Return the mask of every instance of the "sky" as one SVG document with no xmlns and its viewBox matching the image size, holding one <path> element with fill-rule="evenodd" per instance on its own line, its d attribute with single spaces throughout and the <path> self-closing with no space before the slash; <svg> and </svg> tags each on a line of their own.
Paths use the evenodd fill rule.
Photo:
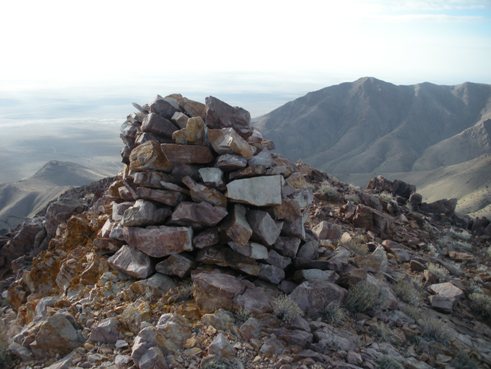
<svg viewBox="0 0 491 369">
<path fill-rule="evenodd" d="M 491 0 L 302 0 L 249 0 L 245 1 L 203 0 L 170 1 L 160 0 L 18 0 L 0 2 L 0 43 L 2 54 L 0 61 L 0 119 L 3 101 L 45 99 L 47 105 L 68 100 L 132 98 L 143 103 L 156 94 L 179 92 L 193 98 L 202 98 L 211 94 L 223 96 L 246 105 L 254 115 L 265 113 L 280 104 L 309 91 L 346 81 L 352 81 L 364 76 L 371 76 L 397 84 L 413 84 L 426 81 L 442 84 L 458 84 L 466 81 L 491 83 Z"/>
</svg>

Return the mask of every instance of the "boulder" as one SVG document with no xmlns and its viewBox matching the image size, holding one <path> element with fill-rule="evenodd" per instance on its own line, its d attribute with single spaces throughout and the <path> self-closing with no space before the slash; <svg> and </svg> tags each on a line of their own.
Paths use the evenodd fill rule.
<svg viewBox="0 0 491 369">
<path fill-rule="evenodd" d="M 181 254 L 174 254 L 169 256 L 164 260 L 156 264 L 155 268 L 157 272 L 167 275 L 176 276 L 180 278 L 186 277 L 194 266 L 193 260 Z"/>
<path fill-rule="evenodd" d="M 145 187 L 138 187 L 136 190 L 136 197 L 139 199 L 149 200 L 153 201 L 169 206 L 173 207 L 182 201 L 183 197 L 182 193 L 176 191 L 162 190 L 153 189 Z"/>
<path fill-rule="evenodd" d="M 318 239 L 330 239 L 336 241 L 338 241 L 342 234 L 342 228 L 340 225 L 332 223 L 326 221 L 322 221 L 311 230 L 316 235 Z"/>
<path fill-rule="evenodd" d="M 310 269 L 299 270 L 295 271 L 292 279 L 298 282 L 307 281 L 313 282 L 318 281 L 327 281 L 333 283 L 335 283 L 338 278 L 336 272 L 330 270 Z"/>
<path fill-rule="evenodd" d="M 187 115 L 181 112 L 175 112 L 171 118 L 171 122 L 172 120 L 178 127 L 182 129 L 186 127 L 187 122 L 189 118 Z"/>
<path fill-rule="evenodd" d="M 177 107 L 169 101 L 168 101 L 160 96 L 157 96 L 153 103 L 151 104 L 150 105 L 150 112 L 158 115 L 166 119 L 171 119 L 175 113 L 179 111 L 178 105 Z"/>
<path fill-rule="evenodd" d="M 272 249 L 268 251 L 268 256 L 266 260 L 266 262 L 279 268 L 284 269 L 289 265 L 290 265 L 292 261 L 291 258 L 284 256 L 280 254 L 276 251 Z"/>
<path fill-rule="evenodd" d="M 267 259 L 268 257 L 268 249 L 264 246 L 260 244 L 252 242 L 251 244 L 242 245 L 232 242 L 227 243 L 231 249 L 238 253 L 250 258 L 258 260 Z"/>
<path fill-rule="evenodd" d="M 210 313 L 220 308 L 223 308 L 229 310 L 233 310 L 235 306 L 234 299 L 239 295 L 243 293 L 246 287 L 246 283 L 243 281 L 229 274 L 226 274 L 215 270 L 213 271 L 201 271 L 192 274 L 193 286 L 193 296 L 201 311 L 205 313 Z"/>
<path fill-rule="evenodd" d="M 146 132 L 161 136 L 168 137 L 172 137 L 173 132 L 178 130 L 175 124 L 171 121 L 155 113 L 150 113 L 143 120 L 141 128 L 142 132 Z"/>
<path fill-rule="evenodd" d="M 189 189 L 192 200 L 196 202 L 205 201 L 217 206 L 226 207 L 227 205 L 227 199 L 222 193 L 217 190 L 198 183 L 194 181 L 191 177 L 187 176 L 182 179 L 182 181 Z"/>
<path fill-rule="evenodd" d="M 135 227 L 131 227 L 123 228 L 123 236 L 128 245 L 141 251 L 149 256 L 158 258 L 187 251 L 192 251 L 193 248 L 192 243 L 193 229 L 188 227 L 180 227 L 161 226 L 157 227 L 149 227 L 145 228 Z"/>
<path fill-rule="evenodd" d="M 89 337 L 89 341 L 101 343 L 114 343 L 122 337 L 120 332 L 120 328 L 119 323 L 117 319 L 113 317 L 102 320 L 91 328 L 91 332 Z"/>
<path fill-rule="evenodd" d="M 243 158 L 242 156 L 230 154 L 223 154 L 225 155 L 220 155 L 217 159 L 217 160 L 216 164 L 218 168 L 224 171 L 233 171 L 244 168 L 247 166 L 247 159 Z"/>
<path fill-rule="evenodd" d="M 296 257 L 301 241 L 301 239 L 297 237 L 286 237 L 280 236 L 276 242 L 272 247 L 281 254 L 287 257 L 294 258 Z"/>
<path fill-rule="evenodd" d="M 217 244 L 220 240 L 219 234 L 217 229 L 215 228 L 211 228 L 203 231 L 196 235 L 193 239 L 193 244 L 195 248 L 200 249 L 210 247 Z"/>
<path fill-rule="evenodd" d="M 174 164 L 208 164 L 214 160 L 214 156 L 210 150 L 207 146 L 197 145 L 184 145 L 176 144 L 164 143 L 160 145 L 162 151 L 170 162 Z"/>
<path fill-rule="evenodd" d="M 223 333 L 219 333 L 213 340 L 208 347 L 208 353 L 217 357 L 221 359 L 229 359 L 235 357 L 235 350 L 226 337 Z"/>
<path fill-rule="evenodd" d="M 252 146 L 247 143 L 233 128 L 224 128 L 220 129 L 208 129 L 208 139 L 214 151 L 219 154 L 236 154 L 241 156 L 246 159 L 252 158 L 254 154 L 256 149 Z"/>
<path fill-rule="evenodd" d="M 282 222 L 275 221 L 269 214 L 268 212 L 260 210 L 251 210 L 247 212 L 247 220 L 250 225 L 253 232 L 253 239 L 265 244 L 269 246 L 273 245 L 277 240 L 281 232 L 283 224 Z"/>
<path fill-rule="evenodd" d="M 122 220 L 124 213 L 129 207 L 133 206 L 133 202 L 125 202 L 119 203 L 113 202 L 112 205 L 112 209 L 111 218 L 114 222 L 118 222 Z"/>
<path fill-rule="evenodd" d="M 217 224 L 226 217 L 228 213 L 225 207 L 215 206 L 207 202 L 202 202 L 198 203 L 192 202 L 181 202 L 173 212 L 170 220 L 173 224 L 195 226 L 193 227 L 213 226 Z"/>
<path fill-rule="evenodd" d="M 210 128 L 224 128 L 231 127 L 241 134 L 240 135 L 246 138 L 252 134 L 253 130 L 250 124 L 251 118 L 249 112 L 239 107 L 233 107 L 222 101 L 214 97 L 210 96 L 205 99 L 206 107 L 206 115 L 205 119 L 206 125 Z"/>
<path fill-rule="evenodd" d="M 123 245 L 115 254 L 108 259 L 109 265 L 122 272 L 135 278 L 142 279 L 147 277 L 154 273 L 154 268 L 150 257 L 138 250 L 127 245 Z"/>
<path fill-rule="evenodd" d="M 251 286 L 246 288 L 245 292 L 240 295 L 236 297 L 235 301 L 238 306 L 248 313 L 254 313 L 258 314 L 270 312 L 272 311 L 272 304 L 273 296 L 270 290 L 262 287 Z"/>
<path fill-rule="evenodd" d="M 164 339 L 164 343 L 163 347 L 166 351 L 175 352 L 183 349 L 186 340 L 191 337 L 192 333 L 191 325 L 185 317 L 174 313 L 167 313 L 160 316 L 156 326 L 158 332 Z"/>
<path fill-rule="evenodd" d="M 204 168 L 200 168 L 199 170 L 199 174 L 204 184 L 210 186 L 217 188 L 224 186 L 223 177 L 223 172 L 220 168 L 210 167 L 206 167 Z"/>
<path fill-rule="evenodd" d="M 268 264 L 260 264 L 260 271 L 258 276 L 262 279 L 274 284 L 278 284 L 285 278 L 285 274 L 284 270 L 276 266 Z"/>
<path fill-rule="evenodd" d="M 235 180 L 227 184 L 227 198 L 234 202 L 238 202 L 260 207 L 264 206 L 279 205 L 282 203 L 281 192 L 283 177 L 279 175 L 272 176 L 265 176 Z"/>
<path fill-rule="evenodd" d="M 123 216 L 121 221 L 121 225 L 126 227 L 133 226 L 143 226 L 159 224 L 163 223 L 167 217 L 171 214 L 171 210 L 169 208 L 161 207 L 156 206 L 155 204 L 146 200 L 140 199 L 135 202 L 134 205 L 126 209 Z"/>
<path fill-rule="evenodd" d="M 133 149 L 130 155 L 130 164 L 129 166 L 130 170 L 135 172 L 149 170 L 168 172 L 172 171 L 172 164 L 167 158 L 161 150 L 159 142 L 154 141 L 149 141 L 140 145 Z"/>
<path fill-rule="evenodd" d="M 313 318 L 318 317 L 324 310 L 329 303 L 341 304 L 347 292 L 345 289 L 337 285 L 327 281 L 316 281 L 314 282 L 306 281 L 301 284 L 289 295 L 292 300 L 296 302 L 299 307 L 309 316 Z"/>
<path fill-rule="evenodd" d="M 229 239 L 236 243 L 240 245 L 246 245 L 252 235 L 252 230 L 246 218 L 246 210 L 244 206 L 240 205 L 234 205 L 233 210 L 227 223 L 225 230 L 225 232 Z"/>
<path fill-rule="evenodd" d="M 179 130 L 174 132 L 172 137 L 176 143 L 180 144 L 197 145 L 205 145 L 205 124 L 201 117 L 192 117 L 187 120 L 185 128 Z"/>
<path fill-rule="evenodd" d="M 132 174 L 133 183 L 138 186 L 146 187 L 158 189 L 164 189 L 162 182 L 167 183 L 175 183 L 176 181 L 173 176 L 167 173 L 155 171 L 145 171 L 143 172 L 137 172 Z"/>
</svg>

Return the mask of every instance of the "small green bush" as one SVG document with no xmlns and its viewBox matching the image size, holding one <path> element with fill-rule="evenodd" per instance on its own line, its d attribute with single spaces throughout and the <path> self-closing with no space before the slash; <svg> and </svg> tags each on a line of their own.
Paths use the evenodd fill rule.
<svg viewBox="0 0 491 369">
<path fill-rule="evenodd" d="M 469 298 L 471 302 L 471 306 L 472 310 L 485 319 L 491 320 L 491 297 L 479 292 L 476 292 L 469 295 Z"/>
<path fill-rule="evenodd" d="M 360 281 L 349 290 L 345 302 L 345 306 L 350 312 L 355 313 L 362 313 L 366 312 L 370 310 L 374 310 L 381 305 L 382 302 L 380 289 L 376 286 L 366 281 Z"/>
<path fill-rule="evenodd" d="M 423 337 L 429 340 L 436 341 L 444 344 L 448 342 L 449 337 L 449 333 L 443 322 L 434 318 L 424 317 L 418 321 L 421 328 Z"/>
<path fill-rule="evenodd" d="M 379 199 L 387 203 L 393 200 L 394 200 L 394 196 L 391 193 L 384 191 L 379 194 Z"/>
<path fill-rule="evenodd" d="M 451 365 L 456 369 L 477 369 L 479 368 L 475 361 L 470 358 L 465 352 L 459 352 L 459 354 L 452 360 Z"/>
<path fill-rule="evenodd" d="M 404 366 L 401 364 L 395 359 L 388 356 L 382 356 L 377 360 L 378 368 L 379 369 L 404 369 Z"/>
<path fill-rule="evenodd" d="M 273 311 L 275 315 L 286 323 L 290 323 L 298 317 L 304 314 L 300 308 L 292 299 L 285 295 L 282 295 L 275 298 L 272 303 L 273 307 Z"/>
<path fill-rule="evenodd" d="M 416 321 L 420 320 L 422 317 L 422 313 L 421 309 L 415 306 L 408 305 L 404 305 L 402 306 L 401 306 L 400 310 L 408 316 Z"/>
<path fill-rule="evenodd" d="M 335 186 L 334 186 L 328 182 L 323 182 L 320 186 L 317 192 L 320 196 L 326 199 L 326 200 L 337 201 L 340 199 L 340 194 Z"/>
<path fill-rule="evenodd" d="M 202 369 L 238 369 L 238 367 L 235 362 L 229 361 L 230 360 L 216 359 L 215 358 L 207 362 L 203 365 L 199 367 Z"/>
<path fill-rule="evenodd" d="M 429 263 L 427 267 L 427 270 L 437 278 L 439 282 L 443 282 L 447 280 L 448 280 L 449 275 L 449 271 L 445 268 L 437 264 L 433 263 Z"/>
<path fill-rule="evenodd" d="M 187 282 L 175 287 L 166 293 L 167 299 L 167 303 L 172 304 L 178 303 L 190 300 L 193 298 L 193 285 L 191 282 L 187 283 Z"/>
<path fill-rule="evenodd" d="M 418 306 L 421 300 L 421 293 L 414 285 L 411 281 L 405 280 L 399 280 L 399 281 L 392 287 L 397 296 L 403 301 L 411 305 Z"/>
<path fill-rule="evenodd" d="M 326 322 L 330 324 L 336 325 L 340 325 L 343 323 L 347 316 L 345 310 L 337 303 L 332 302 L 327 305 L 325 309 L 322 313 L 322 319 Z"/>
</svg>

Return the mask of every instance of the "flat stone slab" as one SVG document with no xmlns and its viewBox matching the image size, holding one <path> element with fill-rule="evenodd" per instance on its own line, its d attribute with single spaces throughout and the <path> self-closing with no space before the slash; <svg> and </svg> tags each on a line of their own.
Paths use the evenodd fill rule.
<svg viewBox="0 0 491 369">
<path fill-rule="evenodd" d="M 240 179 L 235 180 L 227 184 L 227 191 L 226 196 L 232 201 L 238 202 L 260 207 L 265 206 L 280 205 L 282 202 L 281 192 L 283 179 L 281 175 L 276 175 L 272 176 L 264 176 Z"/>
<path fill-rule="evenodd" d="M 171 218 L 171 222 L 174 224 L 195 226 L 198 227 L 206 226 L 207 227 L 216 225 L 223 219 L 225 218 L 228 213 L 226 208 L 213 205 L 205 201 L 199 203 L 193 202 L 181 202 L 173 212 Z"/>
<path fill-rule="evenodd" d="M 130 162 L 130 170 L 133 171 L 152 170 L 168 172 L 172 170 L 172 164 L 167 158 L 161 150 L 159 142 L 153 141 L 147 141 L 132 150 L 129 158 Z"/>
<path fill-rule="evenodd" d="M 122 272 L 135 278 L 142 279 L 147 277 L 154 273 L 154 268 L 150 257 L 138 250 L 127 245 L 123 245 L 115 254 L 108 259 L 109 265 Z"/>
<path fill-rule="evenodd" d="M 157 227 L 149 227 L 145 228 L 133 227 L 129 227 L 123 228 L 123 238 L 131 247 L 138 249 L 149 256 L 158 258 L 174 254 L 193 250 L 192 242 L 193 232 L 192 228 L 188 227 L 178 227 L 161 226 Z"/>
<path fill-rule="evenodd" d="M 197 145 L 186 145 L 163 143 L 165 144 L 161 144 L 161 149 L 167 158 L 171 163 L 188 164 L 208 164 L 214 160 L 214 156 L 210 150 L 207 146 Z"/>
</svg>

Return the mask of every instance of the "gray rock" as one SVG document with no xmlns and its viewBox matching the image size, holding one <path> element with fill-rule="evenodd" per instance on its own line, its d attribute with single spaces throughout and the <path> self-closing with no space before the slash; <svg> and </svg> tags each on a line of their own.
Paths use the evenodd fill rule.
<svg viewBox="0 0 491 369">
<path fill-rule="evenodd" d="M 220 188 L 224 186 L 223 177 L 223 171 L 219 168 L 211 167 L 208 167 L 204 168 L 200 168 L 199 170 L 199 174 L 204 184 L 207 185 L 212 186 L 216 188 Z"/>
<path fill-rule="evenodd" d="M 324 281 L 318 281 L 312 282 L 306 281 L 301 284 L 289 295 L 292 300 L 296 302 L 299 307 L 309 316 L 313 318 L 318 317 L 329 303 L 336 303 L 341 304 L 347 292 L 346 290 L 330 282 Z"/>
<path fill-rule="evenodd" d="M 247 178 L 235 180 L 227 184 L 227 192 L 226 196 L 232 201 L 261 207 L 264 206 L 278 205 L 282 203 L 281 192 L 283 177 L 279 175 L 273 176 L 264 176 L 251 178 Z"/>
<path fill-rule="evenodd" d="M 270 216 L 268 212 L 260 210 L 251 210 L 247 212 L 247 219 L 253 231 L 253 239 L 263 243 L 269 246 L 273 245 L 277 240 L 281 232 L 283 224 L 282 222 L 277 222 Z"/>
<path fill-rule="evenodd" d="M 274 284 L 278 284 L 285 278 L 285 274 L 283 270 L 273 265 L 265 264 L 260 264 L 261 270 L 260 268 L 259 278 L 260 278 Z"/>
<path fill-rule="evenodd" d="M 216 336 L 208 347 L 208 353 L 222 359 L 227 359 L 235 357 L 235 350 L 227 339 L 223 333 L 218 333 L 218 335 Z"/>
<path fill-rule="evenodd" d="M 297 237 L 303 240 L 305 240 L 305 227 L 304 225 L 308 214 L 306 213 L 299 217 L 298 217 L 293 221 L 285 221 L 282 230 L 281 234 L 287 236 Z"/>
<path fill-rule="evenodd" d="M 272 311 L 272 305 L 273 295 L 270 290 L 261 287 L 251 286 L 246 289 L 244 293 L 236 297 L 235 301 L 237 305 L 245 311 L 249 313 L 258 314 L 270 312 Z"/>
<path fill-rule="evenodd" d="M 171 217 L 171 221 L 173 224 L 184 225 L 188 225 L 198 227 L 207 226 L 205 227 L 213 226 L 217 224 L 228 215 L 226 208 L 219 206 L 214 206 L 207 202 L 202 202 L 198 203 L 192 202 L 181 202 L 174 211 Z"/>
<path fill-rule="evenodd" d="M 126 209 L 123 216 L 121 221 L 121 225 L 128 227 L 129 226 L 145 226 L 149 225 L 162 224 L 165 220 L 171 213 L 170 208 L 158 207 L 153 203 L 146 200 L 140 199 L 135 202 L 134 205 Z"/>
<path fill-rule="evenodd" d="M 189 117 L 185 114 L 181 112 L 175 112 L 171 118 L 171 122 L 172 120 L 178 127 L 182 129 L 186 127 L 187 121 Z"/>
<path fill-rule="evenodd" d="M 280 254 L 274 250 L 269 250 L 268 252 L 268 256 L 266 260 L 266 262 L 279 268 L 284 269 L 289 265 L 290 265 L 292 261 L 291 258 L 284 256 Z"/>
<path fill-rule="evenodd" d="M 155 113 L 162 117 L 167 119 L 171 119 L 175 113 L 180 109 L 177 107 L 169 101 L 168 101 L 160 96 L 157 96 L 157 97 L 151 105 L 150 103 L 150 111 L 151 113 Z"/>
<path fill-rule="evenodd" d="M 224 128 L 220 129 L 208 129 L 208 139 L 214 151 L 219 154 L 236 154 L 243 157 L 247 159 L 252 158 L 256 150 L 253 146 L 249 145 L 247 141 L 242 138 L 233 128 Z"/>
<path fill-rule="evenodd" d="M 135 172 L 149 170 L 168 172 L 172 170 L 172 163 L 167 159 L 163 153 L 160 148 L 160 144 L 155 141 L 148 141 L 133 149 L 130 155 L 130 171 Z"/>
<path fill-rule="evenodd" d="M 123 245 L 115 254 L 108 259 L 109 265 L 122 272 L 135 278 L 140 278 L 138 279 L 146 278 L 154 272 L 153 264 L 149 256 L 138 250 L 127 245 Z"/>
<path fill-rule="evenodd" d="M 318 281 L 328 281 L 334 284 L 338 278 L 337 272 L 332 271 L 328 271 L 317 269 L 304 269 L 295 271 L 292 279 L 298 282 L 307 281 L 313 282 Z"/>
<path fill-rule="evenodd" d="M 253 259 L 260 260 L 268 258 L 268 249 L 264 246 L 260 244 L 252 242 L 252 243 L 245 245 L 241 245 L 233 242 L 229 242 L 228 245 L 236 252 Z"/>
<path fill-rule="evenodd" d="M 114 343 L 121 338 L 120 328 L 118 320 L 112 317 L 111 318 L 107 318 L 98 323 L 96 326 L 91 328 L 91 332 L 89 337 L 89 341 L 101 343 Z"/>
<path fill-rule="evenodd" d="M 247 159 L 243 158 L 242 156 L 230 154 L 223 154 L 225 155 L 220 155 L 217 159 L 217 160 L 216 164 L 219 169 L 226 171 L 233 171 L 239 169 L 245 168 L 247 165 Z"/>
<path fill-rule="evenodd" d="M 160 348 L 156 347 L 150 347 L 141 357 L 136 364 L 139 369 L 169 369 L 165 358 Z"/>
<path fill-rule="evenodd" d="M 300 247 L 297 253 L 297 258 L 300 258 L 306 260 L 314 260 L 318 258 L 319 254 L 319 242 L 317 241 L 312 240 L 312 241 L 307 242 Z"/>
<path fill-rule="evenodd" d="M 191 325 L 184 316 L 173 313 L 166 313 L 161 315 L 156 326 L 159 333 L 164 339 L 163 347 L 166 351 L 175 352 L 183 349 L 186 340 L 191 337 L 192 333 Z"/>
<path fill-rule="evenodd" d="M 142 132 L 147 132 L 166 137 L 172 137 L 172 133 L 178 129 L 174 123 L 167 119 L 155 113 L 150 113 L 144 118 L 141 128 Z"/>
<path fill-rule="evenodd" d="M 186 277 L 194 266 L 194 262 L 189 258 L 181 254 L 175 254 L 169 256 L 164 260 L 156 264 L 155 268 L 157 272 L 167 275 L 176 276 L 180 278 Z"/>
<path fill-rule="evenodd" d="M 312 231 L 318 238 L 319 239 L 330 239 L 336 241 L 341 237 L 342 232 L 342 228 L 340 225 L 332 223 L 325 221 L 321 221 L 318 225 L 313 228 Z"/>
<path fill-rule="evenodd" d="M 227 198 L 219 191 L 215 189 L 196 182 L 190 177 L 186 176 L 181 181 L 188 187 L 190 191 L 190 195 L 193 201 L 198 202 L 205 201 L 217 206 L 226 207 L 227 205 Z"/>
<path fill-rule="evenodd" d="M 251 166 L 260 166 L 266 168 L 270 168 L 273 164 L 273 160 L 271 152 L 268 150 L 263 150 L 248 160 L 248 165 Z"/>
<path fill-rule="evenodd" d="M 295 258 L 297 254 L 301 242 L 300 238 L 294 237 L 286 237 L 280 236 L 276 242 L 273 246 L 273 248 L 281 254 L 288 257 L 293 258 Z"/>
<path fill-rule="evenodd" d="M 158 258 L 187 251 L 192 251 L 193 248 L 192 243 L 193 232 L 192 228 L 186 227 L 178 227 L 161 226 L 157 227 L 150 227 L 146 228 L 132 227 L 123 228 L 123 236 L 128 245 L 141 251 L 149 256 Z"/>
<path fill-rule="evenodd" d="M 157 189 L 161 189 L 165 188 L 161 185 L 161 182 L 167 182 L 171 183 L 176 181 L 172 175 L 163 172 L 153 171 L 145 171 L 143 172 L 137 172 L 132 174 L 134 184 L 138 186 L 153 188 Z"/>
<path fill-rule="evenodd" d="M 133 202 L 125 202 L 119 203 L 113 202 L 112 205 L 112 210 L 111 219 L 115 222 L 121 221 L 123 217 L 124 212 L 130 207 L 133 206 Z"/>
</svg>

